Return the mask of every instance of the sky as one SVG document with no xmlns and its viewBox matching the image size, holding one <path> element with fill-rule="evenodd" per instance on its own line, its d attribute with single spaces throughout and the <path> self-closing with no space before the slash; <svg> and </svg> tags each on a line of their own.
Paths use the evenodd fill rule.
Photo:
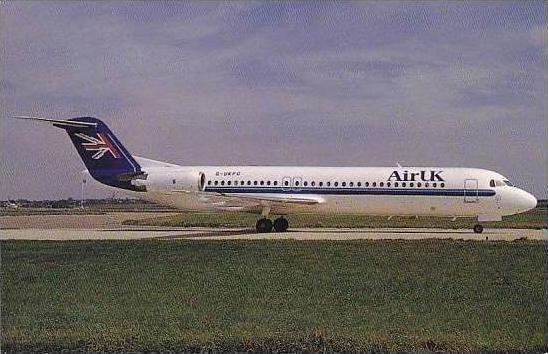
<svg viewBox="0 0 548 354">
<path fill-rule="evenodd" d="M 477 167 L 497 171 L 539 198 L 547 198 L 546 175 L 545 63 L 547 58 L 546 4 L 541 1 L 467 2 L 286 1 L 106 2 L 4 1 L 0 2 L 0 199 L 54 199 L 80 196 L 81 172 L 85 168 L 64 131 L 47 125 L 7 118 L 14 115 L 31 115 L 64 119 L 79 116 L 95 116 L 105 121 L 132 154 L 183 165 L 395 166 L 452 166 Z M 88 197 L 110 196 L 112 192 L 90 185 Z"/>
</svg>

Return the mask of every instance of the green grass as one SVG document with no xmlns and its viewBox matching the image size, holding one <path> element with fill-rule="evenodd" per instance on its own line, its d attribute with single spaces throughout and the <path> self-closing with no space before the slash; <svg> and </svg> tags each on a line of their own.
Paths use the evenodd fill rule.
<svg viewBox="0 0 548 354">
<path fill-rule="evenodd" d="M 546 314 L 543 302 L 544 243 L 531 241 L 501 242 L 452 241 L 448 240 L 323 242 L 285 241 L 66 241 L 60 242 L 2 241 L 1 341 L 3 350 L 53 351 L 67 349 L 92 351 L 243 350 L 405 351 L 441 350 L 456 351 L 539 351 L 548 349 L 545 333 Z"/>
<path fill-rule="evenodd" d="M 449 229 L 470 228 L 478 222 L 472 218 L 460 218 L 454 221 L 449 218 L 431 217 L 395 217 L 390 220 L 386 217 L 354 215 L 329 215 L 307 214 L 298 214 L 288 216 L 292 228 L 310 227 L 359 228 L 404 228 L 408 227 L 427 228 L 445 228 Z M 173 227 L 177 226 L 190 227 L 254 227 L 257 215 L 230 213 L 182 213 L 177 215 L 164 216 L 139 220 L 127 220 L 123 223 L 127 225 L 158 226 Z M 491 222 L 481 223 L 488 228 L 519 228 L 538 229 L 547 228 L 547 209 L 537 208 L 526 213 L 504 217 L 502 222 Z"/>
</svg>

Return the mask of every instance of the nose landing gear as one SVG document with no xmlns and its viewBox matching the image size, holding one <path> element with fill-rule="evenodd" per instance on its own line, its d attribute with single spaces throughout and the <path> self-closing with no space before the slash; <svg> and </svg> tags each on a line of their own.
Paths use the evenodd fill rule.
<svg viewBox="0 0 548 354">
<path fill-rule="evenodd" d="M 473 227 L 473 231 L 476 233 L 481 234 L 483 231 L 483 226 L 479 224 L 477 224 Z"/>
</svg>

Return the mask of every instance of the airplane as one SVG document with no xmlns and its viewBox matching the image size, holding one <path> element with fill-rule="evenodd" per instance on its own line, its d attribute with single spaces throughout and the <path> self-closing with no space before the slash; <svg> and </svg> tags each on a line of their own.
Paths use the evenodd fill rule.
<svg viewBox="0 0 548 354">
<path fill-rule="evenodd" d="M 210 210 L 259 214 L 256 226 L 257 233 L 284 232 L 290 227 L 286 216 L 296 213 L 345 214 L 400 216 L 473 217 L 479 221 L 473 228 L 474 233 L 483 233 L 482 222 L 502 220 L 502 216 L 521 213 L 536 207 L 537 201 L 533 195 L 515 186 L 505 177 L 499 173 L 483 169 L 451 167 L 330 167 L 256 166 L 182 166 L 132 155 L 122 144 L 103 121 L 93 117 L 80 117 L 68 119 L 58 119 L 24 116 L 18 116 L 13 118 L 36 120 L 49 123 L 66 131 L 77 150 L 91 176 L 100 183 L 122 190 L 137 198 L 189 211 L 205 211 Z M 269 215 L 278 215 L 273 222 Z"/>
<path fill-rule="evenodd" d="M 6 207 L 9 208 L 13 209 L 17 209 L 21 206 L 18 203 L 14 202 L 13 202 L 8 199 L 6 203 L 5 204 Z"/>
</svg>

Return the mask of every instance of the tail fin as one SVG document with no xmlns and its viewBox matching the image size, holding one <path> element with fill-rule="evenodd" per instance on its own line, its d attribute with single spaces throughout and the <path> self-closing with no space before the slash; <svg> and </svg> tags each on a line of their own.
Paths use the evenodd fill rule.
<svg viewBox="0 0 548 354">
<path fill-rule="evenodd" d="M 135 179 L 142 179 L 146 178 L 146 174 L 141 170 L 141 167 L 117 138 L 111 131 L 106 124 L 97 118 L 89 117 L 81 117 L 65 120 L 60 120 L 32 117 L 15 117 L 18 118 L 31 119 L 45 121 L 52 123 L 57 127 L 66 130 L 91 176 L 98 181 L 109 186 L 138 191 L 142 190 L 141 188 L 132 184 L 131 181 Z"/>
</svg>

